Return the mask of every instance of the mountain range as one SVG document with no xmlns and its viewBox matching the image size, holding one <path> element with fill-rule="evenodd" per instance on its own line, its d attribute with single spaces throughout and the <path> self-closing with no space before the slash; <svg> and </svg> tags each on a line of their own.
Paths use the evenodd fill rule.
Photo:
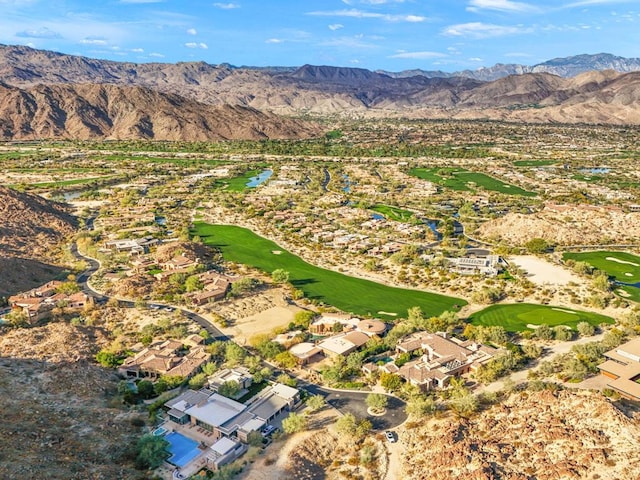
<svg viewBox="0 0 640 480">
<path fill-rule="evenodd" d="M 526 122 L 640 124 L 640 59 L 618 57 L 608 54 L 586 55 L 551 60 L 534 66 L 506 65 L 454 73 L 414 71 L 395 73 L 331 66 L 272 67 L 268 68 L 236 67 L 229 64 L 210 65 L 204 62 L 160 63 L 134 63 L 100 60 L 17 46 L 0 46 L 0 137 L 22 139 L 55 137 L 78 138 L 140 138 L 174 140 L 194 140 L 284 138 L 301 138 L 317 135 L 321 129 L 311 122 L 300 119 L 301 115 L 339 115 L 347 117 L 395 117 L 461 119 L 489 119 Z"/>
</svg>

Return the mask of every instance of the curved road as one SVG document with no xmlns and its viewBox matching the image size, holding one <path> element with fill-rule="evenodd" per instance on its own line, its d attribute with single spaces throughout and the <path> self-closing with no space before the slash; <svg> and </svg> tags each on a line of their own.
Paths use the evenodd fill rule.
<svg viewBox="0 0 640 480">
<path fill-rule="evenodd" d="M 386 430 L 394 428 L 403 423 L 407 418 L 404 408 L 405 402 L 396 397 L 388 395 L 388 406 L 385 414 L 380 416 L 373 416 L 368 413 L 365 401 L 370 392 L 331 389 L 297 378 L 299 387 L 314 395 L 322 395 L 328 403 L 342 413 L 351 413 L 358 418 L 366 418 L 371 421 L 374 430 Z M 85 256 L 78 251 L 75 241 L 70 248 L 71 253 L 77 258 L 87 262 L 90 266 L 76 278 L 83 292 L 94 298 L 98 304 L 103 304 L 113 298 L 117 300 L 120 306 L 127 308 L 135 307 L 134 301 L 108 296 L 94 290 L 88 283 L 89 278 L 100 268 L 100 263 L 95 259 Z M 200 326 L 208 331 L 211 336 L 217 340 L 233 341 L 205 318 L 185 308 L 154 302 L 150 306 L 180 310 L 185 317 L 195 322 Z M 272 375 L 277 376 L 280 372 L 276 369 Z M 265 364 L 272 368 L 271 364 Z"/>
</svg>

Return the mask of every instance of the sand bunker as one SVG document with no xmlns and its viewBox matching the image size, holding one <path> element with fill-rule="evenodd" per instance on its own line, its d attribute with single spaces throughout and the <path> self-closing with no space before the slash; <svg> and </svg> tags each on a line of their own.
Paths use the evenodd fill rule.
<svg viewBox="0 0 640 480">
<path fill-rule="evenodd" d="M 632 277 L 633 275 L 632 273 L 626 272 L 624 275 L 628 277 Z"/>
<path fill-rule="evenodd" d="M 632 262 L 621 260 L 614 257 L 607 257 L 604 259 L 622 264 L 626 264 L 638 267 L 640 267 L 640 264 Z"/>
<path fill-rule="evenodd" d="M 627 298 L 632 296 L 627 292 L 625 290 L 619 289 L 615 291 L 617 292 L 616 293 L 622 297 Z"/>
<path fill-rule="evenodd" d="M 377 313 L 381 315 L 396 316 L 397 316 L 397 313 L 390 312 L 378 311 Z"/>
<path fill-rule="evenodd" d="M 560 308 L 552 308 L 552 310 L 558 311 L 571 314 L 577 315 L 577 312 Z"/>
<path fill-rule="evenodd" d="M 275 255 L 279 255 L 283 252 L 280 250 L 273 250 L 271 253 Z"/>
<path fill-rule="evenodd" d="M 537 285 L 566 285 L 571 282 L 578 284 L 585 283 L 580 277 L 558 265 L 553 264 L 543 259 L 529 255 L 523 256 L 511 256 L 509 261 L 517 265 L 528 273 L 527 279 Z"/>
</svg>

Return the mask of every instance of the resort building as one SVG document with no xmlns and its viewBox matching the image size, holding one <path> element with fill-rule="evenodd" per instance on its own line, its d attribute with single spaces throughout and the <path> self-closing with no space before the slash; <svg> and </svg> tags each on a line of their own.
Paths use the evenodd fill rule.
<svg viewBox="0 0 640 480">
<path fill-rule="evenodd" d="M 603 363 L 598 366 L 601 374 L 608 378 L 607 386 L 616 391 L 623 397 L 631 400 L 640 401 L 640 338 L 636 338 L 609 351 L 603 354 L 608 359 Z"/>
</svg>

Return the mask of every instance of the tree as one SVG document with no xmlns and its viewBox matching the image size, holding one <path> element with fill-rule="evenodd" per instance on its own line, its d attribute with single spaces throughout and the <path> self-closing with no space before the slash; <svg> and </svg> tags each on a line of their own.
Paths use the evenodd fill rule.
<svg viewBox="0 0 640 480">
<path fill-rule="evenodd" d="M 276 379 L 276 382 L 279 383 L 293 387 L 294 387 L 298 384 L 297 383 L 296 379 L 291 377 L 285 373 L 281 373 Z"/>
<path fill-rule="evenodd" d="M 202 289 L 204 285 L 203 283 L 197 275 L 193 275 L 188 277 L 185 281 L 184 285 L 186 290 L 186 292 L 192 292 L 197 291 Z"/>
<path fill-rule="evenodd" d="M 240 393 L 241 389 L 239 382 L 233 380 L 229 380 L 218 387 L 218 391 L 217 393 L 228 398 L 234 398 Z"/>
<path fill-rule="evenodd" d="M 571 340 L 572 336 L 572 334 L 571 330 L 566 327 L 562 325 L 558 325 L 553 328 L 553 333 L 555 340 L 562 341 L 567 341 Z"/>
<path fill-rule="evenodd" d="M 380 376 L 380 381 L 381 385 L 386 391 L 390 391 L 392 392 L 398 390 L 402 385 L 402 378 L 397 375 L 390 373 L 382 372 Z"/>
<path fill-rule="evenodd" d="M 160 436 L 156 436 L 148 433 L 140 438 L 137 444 L 136 466 L 141 469 L 154 469 L 159 467 L 163 461 L 168 456 L 167 447 L 169 446 L 169 442 Z"/>
<path fill-rule="evenodd" d="M 477 397 L 470 393 L 466 393 L 466 394 L 452 398 L 449 403 L 450 408 L 456 413 L 460 416 L 467 417 L 476 412 L 478 408 L 479 404 Z"/>
<path fill-rule="evenodd" d="M 259 447 L 262 446 L 263 442 L 263 437 L 261 433 L 257 431 L 251 431 L 247 436 L 247 443 L 251 446 L 255 447 Z"/>
<path fill-rule="evenodd" d="M 115 353 L 104 350 L 102 350 L 96 354 L 96 361 L 104 367 L 110 368 L 114 368 L 120 365 L 120 359 Z"/>
<path fill-rule="evenodd" d="M 286 433 L 291 434 L 302 431 L 306 428 L 307 424 L 307 418 L 303 415 L 298 414 L 292 411 L 287 418 L 283 419 L 282 424 L 283 431 Z"/>
<path fill-rule="evenodd" d="M 188 384 L 190 389 L 197 390 L 201 389 L 207 382 L 207 374 L 203 372 L 202 372 L 195 375 L 189 380 Z"/>
<path fill-rule="evenodd" d="M 272 272 L 271 277 L 273 282 L 277 284 L 281 284 L 286 283 L 289 281 L 290 274 L 289 272 L 284 270 L 285 269 L 276 269 Z"/>
<path fill-rule="evenodd" d="M 225 348 L 225 362 L 230 366 L 234 366 L 242 363 L 246 355 L 246 351 L 236 344 L 232 342 L 228 342 Z"/>
<path fill-rule="evenodd" d="M 544 253 L 550 249 L 549 243 L 545 240 L 541 238 L 534 238 L 525 243 L 525 247 L 530 253 L 535 254 L 540 254 Z"/>
<path fill-rule="evenodd" d="M 542 340 L 551 340 L 553 337 L 553 332 L 550 327 L 546 324 L 540 324 L 535 330 L 535 336 Z"/>
<path fill-rule="evenodd" d="M 321 395 L 314 395 L 309 397 L 306 401 L 307 408 L 312 412 L 318 411 L 323 408 L 326 404 L 325 398 Z"/>
<path fill-rule="evenodd" d="M 436 411 L 437 405 L 433 398 L 422 395 L 413 395 L 409 400 L 406 406 L 405 411 L 408 415 L 416 417 L 421 418 L 432 413 Z"/>
<path fill-rule="evenodd" d="M 296 326 L 302 329 L 307 329 L 317 314 L 315 312 L 307 310 L 301 310 L 296 313 L 293 321 Z"/>
<path fill-rule="evenodd" d="M 377 393 L 372 393 L 366 396 L 365 402 L 370 409 L 375 412 L 381 412 L 385 410 L 387 406 L 388 402 L 388 398 L 386 395 Z"/>
<path fill-rule="evenodd" d="M 137 383 L 138 396 L 143 399 L 148 399 L 153 397 L 155 393 L 154 390 L 154 386 L 152 382 L 147 380 L 142 380 Z"/>
<path fill-rule="evenodd" d="M 283 368 L 292 369 L 297 365 L 297 359 L 291 352 L 287 351 L 282 351 L 284 352 L 279 353 L 274 357 L 274 361 Z"/>
<path fill-rule="evenodd" d="M 590 336 L 594 335 L 595 331 L 595 327 L 593 327 L 590 323 L 583 321 L 584 322 L 579 322 L 577 325 L 577 330 L 580 335 L 581 336 L 585 337 L 586 336 Z"/>
</svg>

